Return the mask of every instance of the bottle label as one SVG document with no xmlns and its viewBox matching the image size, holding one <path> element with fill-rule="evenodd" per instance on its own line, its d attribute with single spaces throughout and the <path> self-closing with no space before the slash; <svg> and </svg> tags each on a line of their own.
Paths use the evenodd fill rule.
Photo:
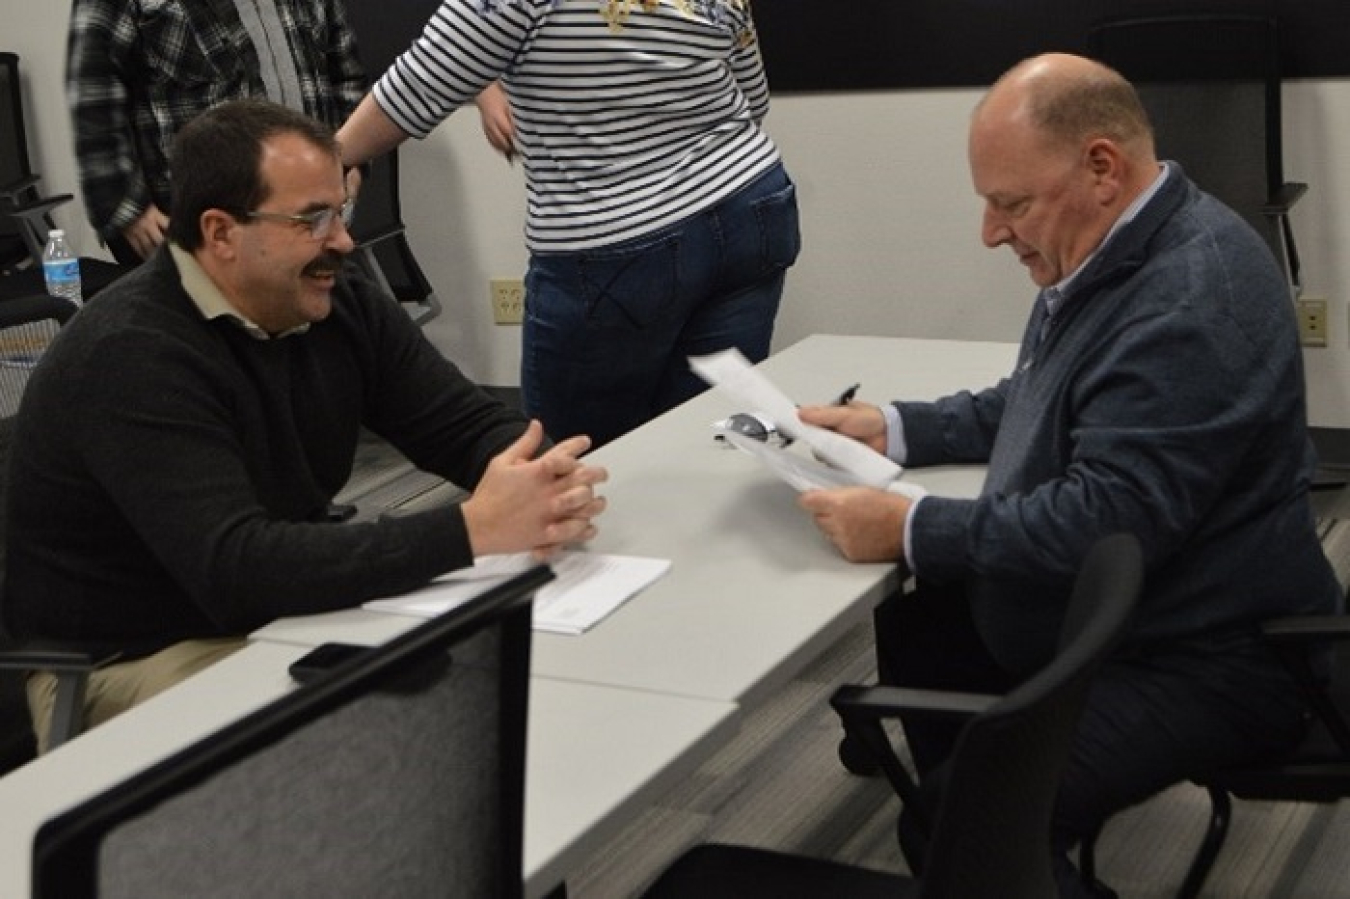
<svg viewBox="0 0 1350 899">
<path fill-rule="evenodd" d="M 78 259 L 44 261 L 44 273 L 46 280 L 50 282 L 65 283 L 78 281 L 80 276 Z"/>
</svg>

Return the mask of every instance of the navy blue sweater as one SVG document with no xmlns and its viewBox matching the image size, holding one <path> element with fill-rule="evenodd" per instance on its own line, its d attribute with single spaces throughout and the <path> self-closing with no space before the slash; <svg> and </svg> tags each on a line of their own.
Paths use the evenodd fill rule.
<svg viewBox="0 0 1350 899">
<path fill-rule="evenodd" d="M 992 389 L 922 404 L 900 403 L 911 466 L 959 460 L 989 460 L 989 476 L 981 497 L 972 501 L 929 497 L 916 511 L 911 540 L 916 573 L 923 578 L 971 580 L 973 614 L 992 653 L 1013 670 L 1032 670 L 1050 658 L 1074 572 L 1094 540 L 1113 531 L 1131 531 L 1142 541 L 1148 565 L 1144 596 L 1125 651 L 1181 641 L 1220 641 L 1273 614 L 1330 611 L 1341 592 L 1316 536 L 1307 493 L 1313 458 L 1306 428 L 1304 377 L 1290 293 L 1265 244 L 1238 216 L 1196 188 L 1174 164 L 1168 180 L 1134 220 L 1119 230 L 1077 279 L 1039 347 L 1040 317 L 1033 313 L 1015 373 Z"/>
</svg>

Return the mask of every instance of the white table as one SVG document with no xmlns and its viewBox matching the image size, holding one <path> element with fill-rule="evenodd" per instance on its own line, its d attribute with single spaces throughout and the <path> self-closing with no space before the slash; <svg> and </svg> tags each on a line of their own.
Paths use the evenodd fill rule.
<svg viewBox="0 0 1350 899">
<path fill-rule="evenodd" d="M 733 704 L 666 696 L 534 677 L 531 685 L 523 871 L 529 896 L 544 896 L 650 803 L 681 780 L 728 739 L 735 725 Z M 45 820 L 292 690 L 286 667 L 307 650 L 301 646 L 257 641 L 201 673 L 5 777 L 0 782 L 0 897 L 29 896 L 32 837 Z"/>
<path fill-rule="evenodd" d="M 525 847 L 526 886 L 533 896 L 550 890 L 652 799 L 694 768 L 730 735 L 739 703 L 753 703 L 779 686 L 869 612 L 897 584 L 894 565 L 850 565 L 828 546 L 795 503 L 795 493 L 747 456 L 716 446 L 709 424 L 735 410 L 718 393 L 708 392 L 593 454 L 596 461 L 609 467 L 612 477 L 604 492 L 612 499 L 592 548 L 600 552 L 670 557 L 671 572 L 584 636 L 534 635 Z M 417 620 L 355 610 L 269 624 L 246 649 L 0 781 L 0 896 L 26 896 L 32 835 L 41 821 L 291 689 L 286 666 L 310 647 L 325 640 L 376 644 L 417 624 Z M 768 374 L 798 402 L 826 401 L 854 381 L 863 383 L 859 399 L 930 398 L 958 389 L 985 387 L 1012 369 L 1013 345 L 873 338 L 812 337 L 784 351 L 764 364 Z M 948 495 L 972 495 L 983 479 L 976 466 L 910 472 L 912 480 Z"/>
<path fill-rule="evenodd" d="M 602 490 L 611 499 L 591 548 L 601 552 L 672 558 L 671 572 L 582 637 L 537 633 L 531 670 L 537 675 L 739 703 L 753 703 L 774 690 L 860 620 L 898 584 L 893 564 L 850 564 L 822 539 L 808 515 L 796 507 L 796 494 L 747 455 L 722 448 L 712 440 L 710 424 L 735 410 L 721 394 L 712 390 L 593 453 L 592 460 L 609 468 L 612 479 Z M 849 384 L 861 383 L 861 400 L 930 399 L 961 389 L 987 387 L 1013 370 L 1015 344 L 853 337 L 813 336 L 770 358 L 762 368 L 794 401 L 827 402 Z M 377 644 L 416 623 L 381 613 L 350 611 L 277 621 L 255 634 L 255 638 L 311 645 L 329 641 Z M 984 476 L 981 466 L 948 466 L 907 472 L 906 477 L 938 494 L 967 496 L 977 493 Z"/>
</svg>

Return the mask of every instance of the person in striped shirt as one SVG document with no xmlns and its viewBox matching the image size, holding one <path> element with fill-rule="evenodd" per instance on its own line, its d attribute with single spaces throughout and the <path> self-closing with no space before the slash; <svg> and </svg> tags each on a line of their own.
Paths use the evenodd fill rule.
<svg viewBox="0 0 1350 899">
<path fill-rule="evenodd" d="M 389 67 L 338 133 L 345 164 L 358 165 L 412 137 L 423 138 L 450 114 L 499 80 L 511 105 L 493 145 L 522 159 L 527 181 L 527 269 L 521 379 L 524 408 L 555 437 L 586 433 L 599 446 L 696 394 L 704 385 L 689 369 L 686 357 L 736 347 L 754 361 L 767 356 L 786 275 L 801 248 L 795 188 L 761 123 L 770 103 L 749 0 L 443 0 L 419 38 Z"/>
</svg>

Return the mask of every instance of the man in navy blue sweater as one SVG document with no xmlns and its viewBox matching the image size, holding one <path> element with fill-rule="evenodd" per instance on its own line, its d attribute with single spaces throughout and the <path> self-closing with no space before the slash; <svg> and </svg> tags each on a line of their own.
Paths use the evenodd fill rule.
<svg viewBox="0 0 1350 899">
<path fill-rule="evenodd" d="M 531 551 L 542 557 L 591 535 L 605 501 L 593 492 L 606 473 L 579 460 L 590 441 L 579 435 L 547 448 L 542 429 L 477 388 L 436 350 L 398 305 L 343 262 L 354 246 L 341 217 L 347 203 L 337 143 L 326 126 L 265 100 L 221 104 L 190 123 L 175 141 L 173 203 L 168 245 L 78 313 L 55 340 L 31 378 L 16 426 L 11 462 L 3 623 L 15 635 L 121 654 L 121 660 L 94 673 L 88 689 L 87 720 L 95 724 L 238 648 L 248 633 L 273 618 L 356 606 L 369 598 L 406 591 L 490 553 Z M 329 522 L 328 505 L 349 477 L 362 425 L 385 437 L 416 464 L 474 492 L 464 503 L 358 524 Z M 28 678 L 37 733 L 45 735 L 55 679 L 41 672 Z"/>
<path fill-rule="evenodd" d="M 1133 89 L 1118 74 L 1086 59 L 1055 54 L 1024 61 L 997 82 L 974 112 L 968 144 L 974 187 L 984 201 L 983 241 L 1012 249 L 1041 291 L 1024 336 L 1016 370 L 994 388 L 923 403 L 803 409 L 802 419 L 856 437 L 910 466 L 956 461 L 987 461 L 988 479 L 978 499 L 920 498 L 860 489 L 814 491 L 801 498 L 825 535 L 853 561 L 901 560 L 917 578 L 918 590 L 886 601 L 876 614 L 879 674 L 886 683 L 1003 692 L 1050 660 L 1074 574 L 1092 543 L 1111 532 L 1132 532 L 1143 544 L 1148 569 L 1141 606 L 1127 638 L 1094 685 L 1056 806 L 1053 839 L 1062 896 L 1103 895 L 1105 887 L 1084 883 L 1066 853 L 1115 812 L 1193 774 L 1270 757 L 1296 744 L 1305 727 L 1306 709 L 1293 680 L 1260 640 L 1255 626 L 1269 616 L 1331 611 L 1341 592 L 1316 536 L 1307 494 L 1313 460 L 1306 429 L 1304 378 L 1289 292 L 1266 245 L 1237 215 L 1197 188 L 1176 164 L 1157 161 L 1146 116 Z M 907 737 L 920 771 L 931 771 L 951 751 L 956 728 L 906 720 Z"/>
</svg>

